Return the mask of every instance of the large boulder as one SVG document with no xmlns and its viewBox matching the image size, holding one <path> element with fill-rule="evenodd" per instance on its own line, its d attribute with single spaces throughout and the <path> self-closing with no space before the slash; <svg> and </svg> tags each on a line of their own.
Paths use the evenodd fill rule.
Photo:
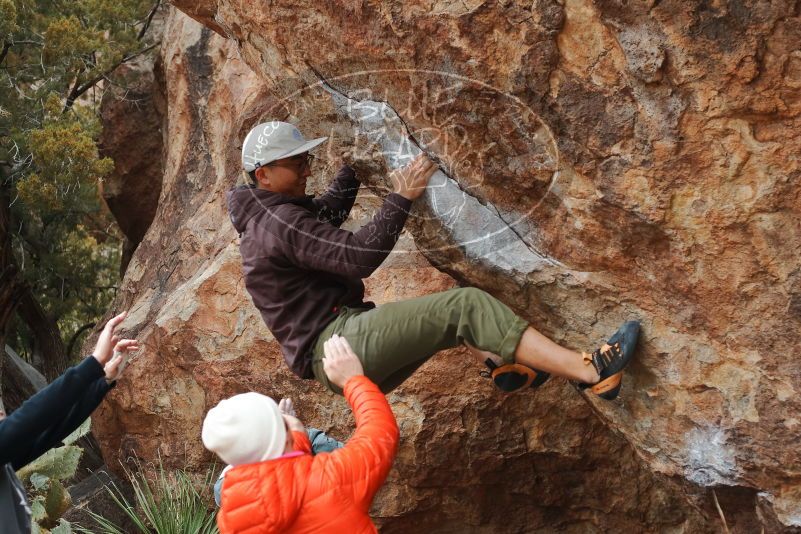
<svg viewBox="0 0 801 534">
<path fill-rule="evenodd" d="M 387 531 L 683 530 L 714 530 L 720 514 L 738 531 L 776 531 L 801 526 L 801 451 L 798 447 L 801 374 L 793 351 L 801 344 L 801 227 L 800 218 L 801 19 L 793 2 L 712 4 L 539 1 L 530 4 L 470 2 L 352 4 L 288 2 L 175 2 L 210 29 L 174 12 L 167 23 L 160 59 L 165 66 L 164 175 L 156 216 L 128 268 L 116 307 L 132 310 L 124 326 L 145 346 L 95 422 L 106 456 L 137 455 L 198 469 L 211 459 L 199 443 L 199 427 L 205 411 L 225 396 L 248 390 L 294 397 L 307 421 L 344 439 L 353 423 L 342 400 L 290 375 L 244 289 L 235 232 L 227 220 L 223 193 L 238 180 L 240 140 L 252 125 L 265 118 L 290 119 L 309 136 L 328 135 L 311 187 L 321 192 L 341 153 L 350 152 L 366 162 L 362 174 L 367 183 L 350 224 L 357 225 L 372 213 L 384 192 L 385 174 L 422 149 L 440 162 L 442 170 L 414 211 L 399 250 L 368 282 L 369 294 L 378 304 L 449 288 L 456 282 L 485 288 L 556 340 L 579 350 L 594 347 L 628 317 L 643 321 L 641 350 L 614 404 L 583 396 L 556 379 L 536 392 L 506 398 L 493 391 L 461 349 L 436 356 L 389 397 L 402 428 L 402 445 L 394 468 L 372 511 Z"/>
<path fill-rule="evenodd" d="M 27 399 L 35 394 L 47 385 L 45 377 L 35 368 L 24 360 L 9 346 L 5 345 L 4 349 L 0 356 L 3 370 L 2 383 L 2 390 L 4 394 L 0 408 L 10 413 L 17 408 Z"/>
</svg>

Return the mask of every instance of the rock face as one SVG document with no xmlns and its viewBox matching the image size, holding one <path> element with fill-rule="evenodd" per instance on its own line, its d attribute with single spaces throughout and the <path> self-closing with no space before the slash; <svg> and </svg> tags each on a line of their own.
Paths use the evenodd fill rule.
<svg viewBox="0 0 801 534">
<path fill-rule="evenodd" d="M 204 412 L 225 396 L 248 390 L 294 397 L 305 420 L 344 439 L 353 423 L 342 400 L 290 375 L 244 289 L 235 232 L 227 220 L 223 193 L 237 181 L 240 140 L 253 124 L 267 118 L 290 119 L 308 136 L 331 136 L 320 150 L 313 190 L 320 192 L 344 150 L 360 158 L 369 189 L 364 190 L 350 223 L 357 226 L 377 206 L 387 172 L 423 149 L 442 164 L 424 198 L 416 204 L 407 236 L 381 270 L 367 281 L 371 298 L 380 303 L 446 289 L 457 281 L 489 290 L 550 336 L 572 348 L 591 349 L 630 316 L 643 321 L 642 347 L 616 403 L 582 397 L 563 381 L 553 381 L 537 392 L 504 398 L 492 390 L 462 350 L 436 356 L 389 397 L 404 437 L 394 470 L 371 511 L 386 532 L 501 532 L 631 530 L 700 532 L 720 528 L 712 490 L 730 527 L 741 532 L 794 530 L 801 525 L 801 424 L 799 420 L 801 369 L 794 353 L 801 344 L 801 160 L 801 2 L 642 2 L 536 1 L 525 5 L 476 1 L 374 4 L 281 2 L 173 1 L 208 29 L 175 12 L 166 24 L 161 56 L 165 69 L 164 176 L 155 219 L 129 265 L 117 307 L 132 310 L 124 326 L 146 346 L 95 421 L 107 458 L 133 453 L 197 469 L 212 458 L 200 446 L 199 429 Z"/>
<path fill-rule="evenodd" d="M 35 394 L 47 385 L 47 379 L 34 367 L 21 358 L 10 346 L 5 345 L 5 349 L 0 355 L 3 371 L 2 388 L 5 393 L 1 401 L 0 408 L 8 413 L 16 409 L 27 399 Z"/>
</svg>

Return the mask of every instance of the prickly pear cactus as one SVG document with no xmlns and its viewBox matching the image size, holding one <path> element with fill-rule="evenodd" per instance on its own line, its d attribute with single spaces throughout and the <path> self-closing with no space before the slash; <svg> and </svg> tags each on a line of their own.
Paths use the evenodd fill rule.
<svg viewBox="0 0 801 534">
<path fill-rule="evenodd" d="M 33 526 L 32 534 L 68 534 L 72 532 L 70 524 L 61 518 L 71 504 L 71 498 L 63 482 L 69 480 L 76 474 L 83 450 L 73 443 L 88 433 L 91 425 L 91 420 L 87 419 L 79 428 L 63 440 L 64 446 L 52 449 L 18 471 L 17 475 L 25 485 L 31 502 Z"/>
</svg>

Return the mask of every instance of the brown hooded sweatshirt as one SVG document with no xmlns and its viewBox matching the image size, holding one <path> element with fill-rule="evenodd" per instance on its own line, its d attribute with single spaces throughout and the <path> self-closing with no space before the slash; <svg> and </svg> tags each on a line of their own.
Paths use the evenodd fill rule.
<svg viewBox="0 0 801 534">
<path fill-rule="evenodd" d="M 229 191 L 227 196 L 230 217 L 241 238 L 240 244 L 246 287 L 267 326 L 281 345 L 285 360 L 293 372 L 301 378 L 313 378 L 311 366 L 311 349 L 319 333 L 335 318 L 342 307 L 374 307 L 373 303 L 364 301 L 364 286 L 361 279 L 369 276 L 384 260 L 397 242 L 413 202 L 395 193 L 390 194 L 372 220 L 354 233 L 339 228 L 349 214 L 360 185 L 352 169 L 346 166 L 340 169 L 328 191 L 318 199 L 311 196 L 293 197 L 250 186 L 239 186 Z"/>
</svg>

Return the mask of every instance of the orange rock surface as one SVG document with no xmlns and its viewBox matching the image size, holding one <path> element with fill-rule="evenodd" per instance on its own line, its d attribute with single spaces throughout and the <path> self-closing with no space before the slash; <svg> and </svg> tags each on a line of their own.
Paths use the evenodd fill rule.
<svg viewBox="0 0 801 534">
<path fill-rule="evenodd" d="M 235 233 L 225 212 L 224 193 L 239 179 L 239 148 L 247 130 L 263 119 L 292 120 L 309 137 L 328 135 L 332 140 L 320 148 L 311 189 L 321 193 L 344 151 L 358 157 L 366 183 L 350 224 L 357 226 L 374 210 L 386 185 L 386 173 L 422 147 L 443 168 L 416 206 L 398 250 L 367 283 L 369 296 L 379 303 L 435 292 L 458 283 L 478 286 L 498 296 L 545 333 L 572 348 L 587 350 L 604 340 L 627 317 L 643 321 L 641 350 L 624 381 L 623 395 L 613 404 L 582 396 L 562 380 L 554 380 L 539 391 L 505 398 L 493 390 L 461 349 L 437 355 L 389 397 L 401 427 L 402 444 L 393 472 L 372 509 L 384 532 L 709 531 L 720 529 L 712 488 L 731 528 L 739 532 L 776 532 L 801 528 L 800 367 L 796 353 L 801 345 L 801 23 L 799 2 L 631 2 L 603 1 L 326 3 L 174 0 L 175 10 L 165 25 L 161 57 L 164 98 L 162 189 L 155 218 L 128 267 L 117 307 L 132 310 L 125 326 L 146 346 L 95 421 L 107 461 L 131 453 L 197 469 L 211 460 L 198 440 L 202 416 L 221 398 L 251 389 L 276 397 L 292 395 L 304 420 L 345 439 L 353 424 L 342 400 L 290 375 L 244 288 Z"/>
</svg>

